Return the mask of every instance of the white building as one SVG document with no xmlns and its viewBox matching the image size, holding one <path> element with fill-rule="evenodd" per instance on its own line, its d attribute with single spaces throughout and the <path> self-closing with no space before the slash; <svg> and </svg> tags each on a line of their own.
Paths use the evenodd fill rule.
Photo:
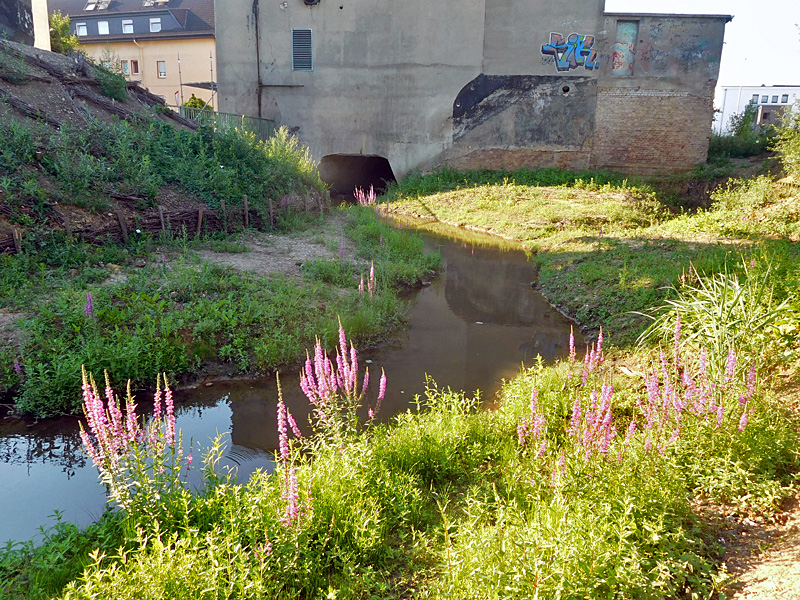
<svg viewBox="0 0 800 600">
<path fill-rule="evenodd" d="M 800 98 L 800 85 L 784 85 L 768 86 L 763 85 L 759 86 L 721 86 L 718 97 L 718 109 L 722 112 L 715 114 L 714 131 L 719 134 L 729 133 L 731 117 L 742 113 L 749 104 L 754 104 L 757 109 L 756 115 L 758 124 L 770 125 L 776 123 L 778 115 L 789 107 L 793 107 Z"/>
</svg>

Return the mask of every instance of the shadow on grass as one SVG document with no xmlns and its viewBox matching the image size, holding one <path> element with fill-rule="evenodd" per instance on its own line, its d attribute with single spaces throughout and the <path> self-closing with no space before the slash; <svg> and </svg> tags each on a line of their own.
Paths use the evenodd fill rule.
<svg viewBox="0 0 800 600">
<path fill-rule="evenodd" d="M 540 267 L 538 287 L 551 302 L 580 323 L 585 333 L 590 335 L 602 326 L 616 346 L 631 346 L 649 323 L 648 319 L 632 312 L 653 313 L 670 295 L 670 288 L 679 286 L 682 278 L 693 278 L 692 268 L 701 275 L 719 272 L 727 266 L 728 271 L 743 275 L 743 261 L 747 262 L 751 271 L 772 268 L 777 296 L 787 294 L 798 274 L 797 262 L 800 258 L 800 244 L 782 239 L 769 239 L 708 243 L 670 239 L 629 238 L 594 236 L 573 239 L 561 251 L 542 252 L 536 256 Z"/>
</svg>

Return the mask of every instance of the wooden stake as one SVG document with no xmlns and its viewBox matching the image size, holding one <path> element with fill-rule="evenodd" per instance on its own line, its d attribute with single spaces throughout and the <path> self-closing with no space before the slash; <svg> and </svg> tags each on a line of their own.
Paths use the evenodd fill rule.
<svg viewBox="0 0 800 600">
<path fill-rule="evenodd" d="M 124 243 L 128 243 L 128 233 L 124 217 L 120 210 L 116 210 L 116 215 L 118 219 Z"/>
<path fill-rule="evenodd" d="M 197 226 L 196 235 L 200 235 L 201 231 L 204 211 L 204 207 L 202 206 L 201 206 L 198 211 L 198 215 Z"/>
<path fill-rule="evenodd" d="M 221 201 L 221 210 L 223 225 L 226 234 L 228 232 L 227 219 L 226 202 L 224 198 L 222 198 Z"/>
<path fill-rule="evenodd" d="M 22 251 L 22 232 L 15 228 L 12 231 L 12 236 L 17 254 L 20 254 Z"/>
<path fill-rule="evenodd" d="M 244 195 L 244 222 L 245 228 L 249 228 L 250 225 L 249 220 L 249 206 L 248 199 L 247 195 Z"/>
</svg>

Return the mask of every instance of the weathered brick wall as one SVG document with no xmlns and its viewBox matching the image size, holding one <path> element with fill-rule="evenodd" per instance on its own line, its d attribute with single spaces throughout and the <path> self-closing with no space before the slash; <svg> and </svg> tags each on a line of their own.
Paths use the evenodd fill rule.
<svg viewBox="0 0 800 600">
<path fill-rule="evenodd" d="M 607 88 L 598 90 L 592 157 L 592 167 L 647 175 L 685 171 L 706 160 L 711 129 L 711 120 L 713 108 L 711 95 L 698 95 L 692 92 L 664 90 L 644 90 L 636 88 Z"/>
</svg>

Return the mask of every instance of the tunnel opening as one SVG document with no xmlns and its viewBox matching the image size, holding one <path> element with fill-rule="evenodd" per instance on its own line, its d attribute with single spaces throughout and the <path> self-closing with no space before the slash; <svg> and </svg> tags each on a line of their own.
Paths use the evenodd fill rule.
<svg viewBox="0 0 800 600">
<path fill-rule="evenodd" d="M 319 171 L 322 179 L 329 187 L 332 198 L 341 201 L 354 201 L 354 192 L 357 187 L 367 191 L 373 186 L 377 195 L 385 192 L 388 184 L 397 181 L 387 158 L 379 156 L 351 155 L 336 154 L 323 157 L 319 165 Z"/>
</svg>

